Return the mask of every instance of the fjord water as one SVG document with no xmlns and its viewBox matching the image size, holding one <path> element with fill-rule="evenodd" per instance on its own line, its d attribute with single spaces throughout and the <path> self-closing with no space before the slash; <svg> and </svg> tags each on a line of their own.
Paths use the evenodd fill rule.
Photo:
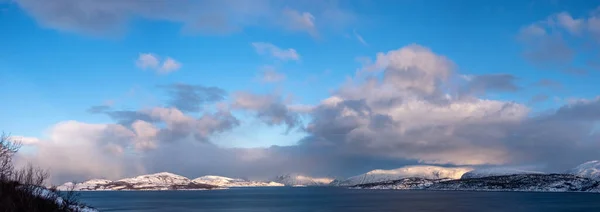
<svg viewBox="0 0 600 212">
<path fill-rule="evenodd" d="M 81 200 L 102 211 L 123 211 L 134 212 L 143 211 L 156 212 L 169 211 L 245 212 L 377 212 L 400 211 L 535 211 L 600 211 L 600 194 L 594 193 L 550 193 L 528 192 L 475 192 L 453 191 L 420 191 L 386 190 L 360 190 L 337 188 L 305 187 L 307 188 L 235 188 L 224 190 L 200 191 L 103 191 L 81 192 Z"/>
</svg>

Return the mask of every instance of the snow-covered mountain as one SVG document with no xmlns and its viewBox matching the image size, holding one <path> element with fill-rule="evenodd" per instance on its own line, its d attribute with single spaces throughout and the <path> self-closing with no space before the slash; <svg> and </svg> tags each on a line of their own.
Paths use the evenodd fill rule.
<svg viewBox="0 0 600 212">
<path fill-rule="evenodd" d="M 442 179 L 446 178 L 451 179 L 459 179 L 463 174 L 472 170 L 472 168 L 466 167 L 456 167 L 452 168 L 435 166 L 421 165 L 415 166 L 406 166 L 401 168 L 390 170 L 375 170 L 359 175 L 351 177 L 345 180 L 336 180 L 330 184 L 334 186 L 352 186 L 362 184 L 374 183 L 398 180 L 406 178 L 414 178 L 412 177 L 427 179 Z"/>
<path fill-rule="evenodd" d="M 461 178 L 462 179 L 478 178 L 494 176 L 502 176 L 520 174 L 544 174 L 543 172 L 531 171 L 505 167 L 495 167 L 493 168 L 477 169 L 464 173 Z"/>
<path fill-rule="evenodd" d="M 572 174 L 577 176 L 589 178 L 597 180 L 600 180 L 600 161 L 596 160 L 592 160 L 594 161 L 589 161 L 579 165 L 571 170 L 567 171 L 568 174 Z"/>
<path fill-rule="evenodd" d="M 79 183 L 68 182 L 64 184 L 57 187 L 58 190 L 68 190 L 72 189 L 77 191 L 90 190 L 107 190 L 106 185 L 107 185 L 113 182 L 112 181 L 103 179 L 94 179 Z"/>
<path fill-rule="evenodd" d="M 375 183 L 363 184 L 352 186 L 349 188 L 368 189 L 386 189 L 407 190 L 416 190 L 425 189 L 436 183 L 443 181 L 449 180 L 451 179 L 431 179 L 417 178 L 414 177 L 410 178 L 402 178 L 404 179 Z"/>
<path fill-rule="evenodd" d="M 76 183 L 69 182 L 57 187 L 58 190 L 70 190 L 72 189 L 77 191 L 94 190 L 167 190 L 190 189 L 213 189 L 219 187 L 217 186 L 191 182 L 188 178 L 182 176 L 166 172 L 144 175 L 131 178 L 127 178 L 115 181 L 105 180 L 100 180 L 98 179 L 86 181 L 82 183 Z"/>
<path fill-rule="evenodd" d="M 449 190 L 472 191 L 526 191 L 549 192 L 571 192 L 575 191 L 584 192 L 600 192 L 600 182 L 590 179 L 568 174 L 516 174 L 514 175 L 493 176 L 480 178 L 471 178 L 452 180 L 431 180 L 420 178 L 408 178 L 392 181 L 376 183 L 364 184 L 353 186 L 350 188 L 371 189 L 389 189 L 412 190 Z"/>
<path fill-rule="evenodd" d="M 153 190 L 208 189 L 236 187 L 256 187 L 279 186 L 284 186 L 284 184 L 275 182 L 270 182 L 250 181 L 239 179 L 210 175 L 199 177 L 193 180 L 187 178 L 182 176 L 166 172 L 145 175 L 113 181 L 101 179 L 96 179 L 90 180 L 80 183 L 75 183 L 69 182 L 57 187 L 58 190 L 71 190 L 80 191 L 103 190 Z"/>
<path fill-rule="evenodd" d="M 568 174 L 517 174 L 515 175 L 510 175 L 454 180 L 436 183 L 426 189 L 433 190 L 461 190 L 496 191 L 526 191 L 549 192 L 570 192 L 574 191 L 589 192 L 599 192 L 599 182 L 591 179 Z"/>
<path fill-rule="evenodd" d="M 162 172 L 153 174 L 143 175 L 131 178 L 127 178 L 116 181 L 117 182 L 121 182 L 130 184 L 135 185 L 133 186 L 137 188 L 154 187 L 158 187 L 174 185 L 183 185 L 188 184 L 192 181 L 185 177 L 178 175 L 166 172 Z"/>
<path fill-rule="evenodd" d="M 208 175 L 206 176 L 199 177 L 191 181 L 200 184 L 205 184 L 217 186 L 222 187 L 263 187 L 280 186 L 284 186 L 284 184 L 273 182 L 247 181 L 247 180 L 231 178 L 219 176 Z"/>
<path fill-rule="evenodd" d="M 272 181 L 283 184 L 287 186 L 325 186 L 330 184 L 333 180 L 334 179 L 328 178 L 315 178 L 307 176 L 292 174 L 289 174 L 285 175 L 278 176 Z"/>
</svg>

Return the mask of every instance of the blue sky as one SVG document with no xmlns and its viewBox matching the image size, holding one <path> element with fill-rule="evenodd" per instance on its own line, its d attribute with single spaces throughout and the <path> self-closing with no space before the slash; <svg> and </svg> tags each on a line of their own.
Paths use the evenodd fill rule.
<svg viewBox="0 0 600 212">
<path fill-rule="evenodd" d="M 57 123 L 68 120 L 99 124 L 114 123 L 109 117 L 86 111 L 93 106 L 108 104 L 115 110 L 134 110 L 164 106 L 170 97 L 158 86 L 176 83 L 219 87 L 227 92 L 224 102 L 233 102 L 237 91 L 291 98 L 285 104 L 317 106 L 335 93 L 363 67 L 360 58 L 375 60 L 378 53 L 385 53 L 413 44 L 423 46 L 453 62 L 457 76 L 503 74 L 514 78 L 509 83 L 521 88 L 516 91 L 488 90 L 476 98 L 519 103 L 534 111 L 527 116 L 550 112 L 574 99 L 590 99 L 598 95 L 599 69 L 585 65 L 597 53 L 584 47 L 597 47 L 592 21 L 600 1 L 529 0 L 525 1 L 368 1 L 280 2 L 260 1 L 265 7 L 245 7 L 246 1 L 215 4 L 214 14 L 201 10 L 197 13 L 214 15 L 210 27 L 190 31 L 191 21 L 202 20 L 203 16 L 189 18 L 194 14 L 180 7 L 201 8 L 204 1 L 195 2 L 179 1 L 162 8 L 138 2 L 119 4 L 82 1 L 37 2 L 33 0 L 9 1 L 0 2 L 0 95 L 4 100 L 0 107 L 0 129 L 18 135 L 43 139 L 51 136 L 50 128 Z M 293 145 L 312 133 L 299 130 L 286 131 L 286 125 L 264 123 L 250 111 L 231 110 L 241 123 L 236 129 L 212 137 L 213 142 L 228 147 L 268 147 L 272 145 Z M 525 28 L 534 24 L 546 27 L 548 33 L 566 42 L 577 59 L 567 59 L 559 65 L 546 65 L 556 58 L 552 55 L 533 62 L 524 54 L 536 45 L 519 40 Z M 582 35 L 570 34 L 563 28 L 539 24 L 565 11 L 574 19 L 582 18 L 591 28 L 582 30 Z M 161 61 L 171 58 L 181 65 L 166 74 L 140 68 L 136 63 L 140 54 L 151 53 Z M 252 44 L 257 42 L 271 44 L 284 51 L 292 49 L 299 55 L 298 59 L 282 59 L 268 53 L 261 54 Z M 264 66 L 271 66 L 283 78 L 272 82 L 264 82 L 261 75 Z M 301 114 L 303 125 L 308 125 L 316 117 Z M 585 68 L 586 74 L 567 73 L 572 67 Z M 79 5 L 80 12 L 64 5 Z M 553 86 L 540 86 L 540 79 Z M 491 83 L 489 88 L 504 86 Z"/>
</svg>

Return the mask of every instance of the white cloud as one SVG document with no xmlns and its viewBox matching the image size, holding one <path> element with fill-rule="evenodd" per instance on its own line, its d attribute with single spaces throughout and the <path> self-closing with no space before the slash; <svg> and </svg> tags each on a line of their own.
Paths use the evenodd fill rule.
<svg viewBox="0 0 600 212">
<path fill-rule="evenodd" d="M 161 60 L 159 56 L 155 54 L 151 53 L 140 53 L 136 62 L 136 66 L 141 69 L 146 70 L 152 70 L 158 73 L 163 74 L 167 74 L 176 71 L 180 69 L 182 65 L 177 61 L 170 57 L 167 58 L 161 62 Z"/>
<path fill-rule="evenodd" d="M 175 71 L 181 68 L 181 64 L 173 59 L 169 57 L 167 57 L 160 68 L 159 67 L 159 72 L 163 73 L 167 73 Z"/>
<path fill-rule="evenodd" d="M 16 136 L 11 136 L 11 141 L 15 142 L 19 142 L 23 145 L 27 146 L 32 145 L 37 145 L 40 141 L 39 139 L 34 137 Z"/>
<path fill-rule="evenodd" d="M 270 43 L 260 42 L 253 42 L 252 45 L 259 54 L 266 54 L 278 59 L 286 61 L 287 60 L 293 60 L 297 61 L 300 60 L 300 56 L 295 49 L 290 48 L 286 49 L 282 49 Z"/>
<path fill-rule="evenodd" d="M 156 69 L 160 66 L 160 62 L 158 56 L 151 53 L 140 53 L 140 54 L 136 62 L 136 64 L 139 68 L 144 69 Z"/>
</svg>

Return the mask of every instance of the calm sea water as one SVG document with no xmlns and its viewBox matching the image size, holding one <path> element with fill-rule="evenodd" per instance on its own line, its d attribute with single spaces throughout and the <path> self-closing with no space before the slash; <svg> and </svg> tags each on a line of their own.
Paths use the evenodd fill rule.
<svg viewBox="0 0 600 212">
<path fill-rule="evenodd" d="M 133 212 L 142 211 L 159 212 L 196 211 L 219 212 L 360 212 L 415 211 L 526 211 L 600 211 L 600 194 L 586 193 L 550 193 L 516 192 L 481 192 L 425 191 L 375 190 L 354 190 L 339 188 L 237 188 L 236 189 L 205 191 L 134 191 L 82 192 L 81 200 L 102 211 L 124 211 Z"/>
</svg>

